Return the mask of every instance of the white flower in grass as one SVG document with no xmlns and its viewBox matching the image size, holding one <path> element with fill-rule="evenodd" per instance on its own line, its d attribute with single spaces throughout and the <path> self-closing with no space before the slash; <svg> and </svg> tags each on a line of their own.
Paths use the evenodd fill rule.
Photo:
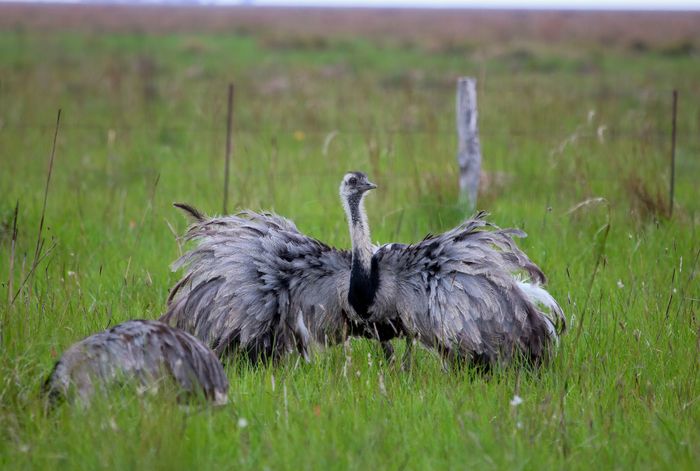
<svg viewBox="0 0 700 471">
<path fill-rule="evenodd" d="M 617 287 L 620 289 L 623 289 L 624 287 L 624 285 L 621 279 L 618 279 L 617 283 Z"/>
<path fill-rule="evenodd" d="M 510 405 L 514 407 L 516 407 L 523 403 L 523 400 L 518 394 L 514 395 L 510 402 Z"/>
<path fill-rule="evenodd" d="M 242 429 L 247 427 L 248 425 L 248 420 L 242 417 L 240 418 L 239 418 L 237 423 L 238 427 Z"/>
<path fill-rule="evenodd" d="M 110 417 L 109 421 L 109 425 L 112 430 L 116 432 L 120 431 L 119 430 L 119 428 L 114 417 Z"/>
</svg>

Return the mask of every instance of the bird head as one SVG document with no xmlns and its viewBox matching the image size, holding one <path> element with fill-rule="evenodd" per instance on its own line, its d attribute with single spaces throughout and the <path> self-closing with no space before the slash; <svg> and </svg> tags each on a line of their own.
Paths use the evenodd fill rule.
<svg viewBox="0 0 700 471">
<path fill-rule="evenodd" d="M 370 182 L 365 174 L 361 172 L 348 172 L 343 179 L 340 186 L 340 193 L 342 197 L 347 198 L 354 196 L 360 196 L 370 190 L 377 188 L 377 187 L 374 183 Z"/>
</svg>

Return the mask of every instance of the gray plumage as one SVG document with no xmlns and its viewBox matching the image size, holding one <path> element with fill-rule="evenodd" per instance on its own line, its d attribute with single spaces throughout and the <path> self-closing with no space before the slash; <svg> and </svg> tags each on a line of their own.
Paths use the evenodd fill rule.
<svg viewBox="0 0 700 471">
<path fill-rule="evenodd" d="M 451 358 L 489 365 L 497 361 L 508 361 L 518 351 L 537 364 L 546 356 L 564 324 L 564 316 L 556 302 L 540 285 L 546 280 L 541 270 L 514 244 L 512 237 L 525 235 L 513 229 L 501 230 L 487 223 L 483 212 L 454 229 L 412 245 L 390 244 L 378 248 L 370 242 L 369 226 L 363 203 L 366 193 L 376 187 L 361 171 L 345 174 L 339 190 L 350 228 L 352 251 L 337 250 L 300 233 L 291 221 L 275 215 L 247 211 L 231 216 L 209 218 L 188 205 L 177 205 L 195 220 L 185 238 L 198 243 L 172 266 L 176 269 L 185 268 L 185 275 L 171 291 L 163 321 L 186 330 L 208 343 L 218 355 L 242 350 L 252 358 L 277 358 L 296 350 L 306 356 L 311 344 L 334 344 L 352 335 L 372 336 L 382 341 L 388 354 L 392 353 L 388 341 L 397 336 L 413 338 Z"/>
<path fill-rule="evenodd" d="M 541 286 L 546 280 L 544 274 L 514 243 L 513 238 L 526 236 L 523 232 L 513 229 L 500 229 L 486 222 L 484 211 L 454 229 L 412 245 L 392 244 L 371 250 L 368 222 L 363 207 L 364 194 L 375 187 L 361 172 L 347 174 L 341 187 L 341 194 L 346 196 L 346 208 L 353 244 L 353 266 L 350 291 L 350 303 L 365 323 L 393 323 L 400 326 L 403 334 L 439 351 L 446 359 L 489 366 L 497 362 L 507 363 L 516 355 L 522 355 L 536 365 L 545 360 L 557 338 L 557 332 L 565 328 L 565 316 L 558 304 Z"/>
<path fill-rule="evenodd" d="M 115 383 L 132 382 L 145 389 L 156 388 L 164 382 L 171 382 L 185 395 L 202 394 L 216 404 L 224 404 L 227 400 L 228 382 L 220 362 L 210 350 L 192 335 L 157 321 L 132 320 L 86 338 L 67 349 L 57 363 L 44 385 L 44 391 L 52 400 L 72 396 L 73 391 L 83 403 L 89 402 L 96 389 Z"/>
<path fill-rule="evenodd" d="M 485 221 L 486 214 L 482 212 L 458 227 L 443 234 L 428 237 L 419 243 L 408 246 L 395 245 L 382 247 L 373 255 L 379 270 L 379 284 L 373 304 L 369 309 L 367 321 L 378 322 L 394 319 L 401 322 L 407 335 L 417 339 L 426 346 L 438 350 L 446 359 L 464 361 L 489 367 L 498 361 L 506 363 L 519 353 L 537 365 L 547 358 L 551 345 L 557 342 L 557 332 L 565 329 L 565 318 L 559 305 L 540 285 L 546 282 L 544 274 L 515 244 L 512 238 L 526 236 L 523 232 L 512 229 L 499 229 Z"/>
<path fill-rule="evenodd" d="M 292 222 L 279 216 L 246 211 L 232 216 L 209 218 L 190 206 L 177 204 L 194 219 L 185 239 L 197 241 L 198 245 L 174 263 L 173 269 L 187 268 L 185 275 L 171 290 L 166 313 L 161 317 L 162 321 L 190 332 L 210 345 L 217 355 L 242 352 L 254 361 L 261 359 L 278 359 L 295 350 L 308 357 L 308 348 L 313 344 L 336 344 L 352 333 L 353 327 L 348 321 L 349 306 L 347 300 L 351 258 L 349 252 L 337 250 L 300 233 Z"/>
</svg>

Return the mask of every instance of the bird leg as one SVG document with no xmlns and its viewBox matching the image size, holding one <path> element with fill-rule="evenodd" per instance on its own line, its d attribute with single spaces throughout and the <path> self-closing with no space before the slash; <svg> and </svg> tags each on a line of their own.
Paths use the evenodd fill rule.
<svg viewBox="0 0 700 471">
<path fill-rule="evenodd" d="M 292 334 L 296 342 L 297 349 L 304 359 L 307 364 L 311 362 L 308 350 L 308 346 L 310 343 L 311 336 L 304 322 L 302 310 L 300 310 L 297 315 L 297 319 L 295 325 L 292 329 Z"/>
<path fill-rule="evenodd" d="M 459 363 L 459 356 L 457 352 L 451 348 L 444 345 L 438 348 L 441 355 L 442 371 L 447 374 L 454 370 Z"/>
</svg>

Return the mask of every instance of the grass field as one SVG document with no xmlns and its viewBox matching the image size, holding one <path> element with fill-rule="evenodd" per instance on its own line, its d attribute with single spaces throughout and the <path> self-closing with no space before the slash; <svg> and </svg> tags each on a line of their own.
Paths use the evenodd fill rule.
<svg viewBox="0 0 700 471">
<path fill-rule="evenodd" d="M 61 28 L 7 27 L 7 15 L 0 37 L 0 467 L 6 469 L 300 469 L 503 469 L 697 469 L 700 459 L 700 285 L 698 281 L 700 146 L 700 28 L 669 41 L 614 30 L 590 40 L 532 35 L 520 41 L 504 27 L 488 41 L 469 34 L 439 38 L 416 31 L 415 38 L 286 33 L 273 29 L 204 32 L 70 31 Z M 278 367 L 227 363 L 231 403 L 224 408 L 181 407 L 168 397 L 141 398 L 126 389 L 96 402 L 88 409 L 66 406 L 46 416 L 38 389 L 62 350 L 80 338 L 130 318 L 158 318 L 177 275 L 168 269 L 180 250 L 173 233 L 183 233 L 186 223 L 170 203 L 184 200 L 212 213 L 221 213 L 227 82 L 236 81 L 235 142 L 230 201 L 235 208 L 270 209 L 294 219 L 301 230 L 331 244 L 347 248 L 350 242 L 336 190 L 345 170 L 364 169 L 380 187 L 367 199 L 374 240 L 409 242 L 456 225 L 466 213 L 457 204 L 454 80 L 465 73 L 479 78 L 480 124 L 486 183 L 478 201 L 498 225 L 522 227 L 530 236 L 520 244 L 550 277 L 550 288 L 571 321 L 553 365 L 536 373 L 508 369 L 487 378 L 466 371 L 444 374 L 435 355 L 419 350 L 415 368 L 408 373 L 382 363 L 378 346 L 362 340 L 318 354 L 310 365 L 292 358 Z M 674 216 L 668 216 L 671 89 L 680 90 Z M 46 207 L 41 250 L 36 250 L 56 112 L 61 107 L 62 118 Z M 18 204 L 16 245 L 12 239 Z"/>
</svg>

